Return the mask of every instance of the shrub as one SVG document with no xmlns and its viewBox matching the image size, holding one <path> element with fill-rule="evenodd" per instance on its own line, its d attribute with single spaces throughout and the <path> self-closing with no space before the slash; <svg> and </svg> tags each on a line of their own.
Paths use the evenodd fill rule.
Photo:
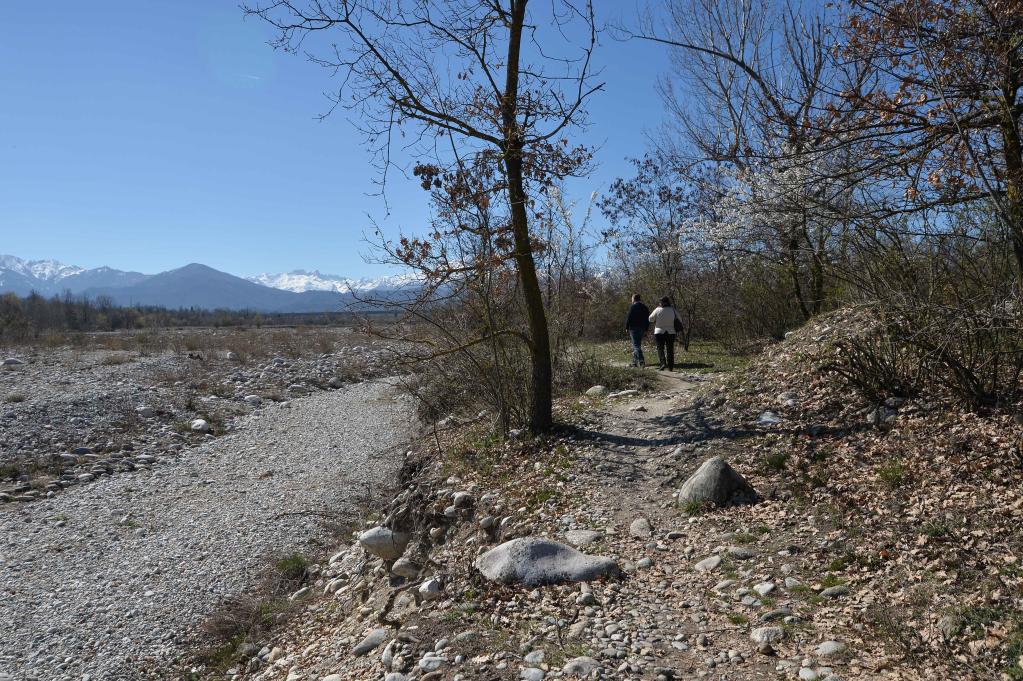
<svg viewBox="0 0 1023 681">
<path fill-rule="evenodd" d="M 575 394 L 586 390 L 595 385 L 602 385 L 613 391 L 632 388 L 637 389 L 645 389 L 650 388 L 654 380 L 649 372 L 614 365 L 597 356 L 593 351 L 573 349 L 560 358 L 555 368 L 556 389 L 561 394 Z"/>
<path fill-rule="evenodd" d="M 295 552 L 281 558 L 275 562 L 274 567 L 276 574 L 282 579 L 286 581 L 297 582 L 301 582 L 305 576 L 311 563 L 307 557 L 300 553 Z"/>
</svg>

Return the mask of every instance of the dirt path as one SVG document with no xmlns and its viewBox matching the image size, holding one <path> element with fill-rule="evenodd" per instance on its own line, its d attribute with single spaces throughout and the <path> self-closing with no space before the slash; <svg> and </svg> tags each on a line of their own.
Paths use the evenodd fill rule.
<svg viewBox="0 0 1023 681">
<path fill-rule="evenodd" d="M 438 471 L 424 482 L 424 492 L 448 500 L 453 490 L 471 489 L 479 507 L 440 525 L 448 537 L 429 554 L 431 569 L 445 584 L 438 599 L 394 599 L 393 584 L 355 545 L 350 553 L 361 561 L 346 579 L 368 588 L 366 592 L 344 587 L 271 642 L 283 652 L 274 663 L 258 660 L 251 681 L 391 680 L 464 678 L 480 681 L 579 678 L 579 670 L 600 670 L 597 678 L 627 681 L 668 681 L 686 679 L 840 681 L 880 678 L 855 657 L 867 647 L 852 628 L 829 615 L 848 606 L 845 589 L 826 596 L 817 550 L 825 536 L 813 519 L 795 524 L 786 518 L 792 507 L 768 491 L 768 480 L 748 449 L 754 431 L 724 424 L 727 410 L 706 408 L 697 385 L 717 379 L 691 374 L 661 374 L 658 390 L 623 397 L 581 397 L 572 414 L 574 424 L 548 453 L 532 452 L 527 466 L 516 458 L 489 471 L 489 482 L 471 483 L 472 468 L 462 470 L 462 478 Z M 553 585 L 536 589 L 487 586 L 469 567 L 480 553 L 514 536 L 537 536 L 574 544 L 585 553 L 613 558 L 627 573 L 624 579 Z M 766 497 L 754 506 L 693 510 L 679 507 L 672 495 L 698 466 L 712 456 L 724 456 Z M 373 611 L 386 612 L 403 623 L 400 631 L 381 629 Z M 509 529 L 497 539 L 485 531 L 500 514 Z M 369 655 L 356 650 L 368 639 Z"/>
<path fill-rule="evenodd" d="M 389 383 L 373 382 L 259 409 L 234 433 L 190 450 L 179 459 L 75 488 L 47 501 L 6 506 L 0 516 L 0 679 L 35 680 L 168 678 L 167 667 L 189 643 L 195 626 L 225 597 L 245 589 L 271 556 L 306 550 L 324 536 L 323 515 L 339 518 L 356 514 L 363 499 L 382 495 L 399 468 L 412 417 L 409 405 Z"/>
<path fill-rule="evenodd" d="M 596 602 L 609 605 L 591 609 L 578 632 L 596 658 L 634 660 L 618 667 L 619 678 L 653 678 L 667 669 L 677 678 L 772 679 L 785 672 L 809 679 L 835 679 L 844 659 L 818 660 L 814 642 L 831 638 L 802 625 L 810 615 L 810 603 L 801 599 L 799 559 L 806 540 L 795 531 L 768 532 L 756 519 L 778 513 L 778 503 L 766 501 L 754 507 L 725 509 L 692 516 L 681 511 L 671 496 L 707 457 L 723 456 L 752 479 L 756 475 L 739 454 L 745 433 L 720 425 L 694 397 L 693 390 L 704 379 L 699 376 L 659 372 L 661 390 L 629 399 L 612 400 L 590 414 L 590 423 L 583 432 L 589 445 L 575 469 L 579 474 L 575 487 L 582 492 L 576 519 L 579 524 L 605 530 L 599 553 L 622 556 L 631 577 L 620 586 L 593 585 Z M 778 657 L 761 653 L 750 633 L 759 628 L 777 626 L 783 637 L 771 644 Z M 609 623 L 625 634 L 627 646 L 609 635 Z M 633 525 L 645 518 L 650 531 Z M 710 557 L 711 568 L 698 565 Z"/>
</svg>

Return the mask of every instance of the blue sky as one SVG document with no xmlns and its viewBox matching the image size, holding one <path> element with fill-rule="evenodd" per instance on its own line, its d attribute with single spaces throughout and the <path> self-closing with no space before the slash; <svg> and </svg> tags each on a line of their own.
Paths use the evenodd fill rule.
<svg viewBox="0 0 1023 681">
<path fill-rule="evenodd" d="M 354 276 L 381 274 L 382 268 L 362 261 L 370 248 L 361 240 L 373 217 L 389 233 L 422 225 L 428 213 L 426 195 L 414 181 L 394 177 L 388 186 L 389 215 L 373 181 L 377 178 L 361 136 L 342 112 L 322 122 L 316 116 L 327 109 L 328 74 L 302 59 L 270 50 L 268 28 L 254 20 L 244 20 L 234 0 L 104 0 L 100 2 L 4 3 L 0 18 L 0 252 L 32 259 L 53 258 L 74 264 L 156 272 L 198 261 L 239 275 L 303 268 Z M 643 43 L 619 43 L 605 36 L 597 56 L 607 88 L 590 102 L 591 125 L 580 141 L 598 145 L 596 173 L 572 187 L 579 201 L 629 170 L 623 158 L 643 154 L 646 136 L 663 122 L 655 82 L 668 66 L 663 48 Z M 621 7 L 606 0 L 597 6 Z"/>
</svg>

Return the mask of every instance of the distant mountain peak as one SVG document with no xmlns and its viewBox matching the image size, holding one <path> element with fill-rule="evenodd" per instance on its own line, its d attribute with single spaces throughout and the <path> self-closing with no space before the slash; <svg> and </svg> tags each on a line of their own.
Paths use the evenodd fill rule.
<svg viewBox="0 0 1023 681">
<path fill-rule="evenodd" d="M 297 270 L 284 274 L 265 274 L 248 278 L 237 277 L 200 263 L 190 263 L 182 267 L 153 275 L 117 270 L 106 266 L 90 269 L 67 265 L 53 260 L 28 261 L 11 255 L 0 255 L 0 294 L 12 292 L 23 297 L 33 292 L 46 296 L 62 295 L 66 292 L 91 298 L 106 296 L 119 305 L 151 305 L 169 308 L 194 307 L 209 309 L 244 309 L 271 312 L 339 312 L 353 304 L 364 307 L 351 292 L 371 292 L 385 298 L 392 293 L 406 295 L 399 290 L 413 281 L 403 277 L 383 277 L 375 279 L 350 279 L 317 271 Z"/>
<path fill-rule="evenodd" d="M 10 255 L 0 255 L 0 269 L 6 269 L 22 275 L 45 281 L 57 281 L 84 272 L 84 268 L 68 265 L 52 259 L 42 260 L 26 260 Z"/>
<path fill-rule="evenodd" d="M 400 289 L 410 282 L 409 277 L 393 276 L 386 276 L 375 278 L 350 278 L 334 274 L 325 274 L 317 270 L 296 269 L 283 273 L 264 273 L 247 278 L 251 281 L 272 288 L 294 292 L 331 291 L 342 293 L 366 291 L 380 291 Z"/>
</svg>

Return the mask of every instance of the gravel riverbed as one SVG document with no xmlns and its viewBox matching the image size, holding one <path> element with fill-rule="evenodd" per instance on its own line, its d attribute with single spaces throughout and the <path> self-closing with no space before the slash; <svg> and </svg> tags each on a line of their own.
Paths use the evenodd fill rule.
<svg viewBox="0 0 1023 681">
<path fill-rule="evenodd" d="M 400 468 L 413 417 L 411 405 L 386 381 L 372 381 L 283 403 L 268 403 L 243 418 L 231 433 L 125 474 L 101 479 L 34 503 L 0 506 L 0 677 L 19 680 L 168 678 L 164 673 L 195 641 L 196 626 L 227 596 L 242 591 L 267 564 L 269 557 L 303 550 L 324 535 L 323 516 L 356 512 L 359 500 L 383 494 Z"/>
</svg>

